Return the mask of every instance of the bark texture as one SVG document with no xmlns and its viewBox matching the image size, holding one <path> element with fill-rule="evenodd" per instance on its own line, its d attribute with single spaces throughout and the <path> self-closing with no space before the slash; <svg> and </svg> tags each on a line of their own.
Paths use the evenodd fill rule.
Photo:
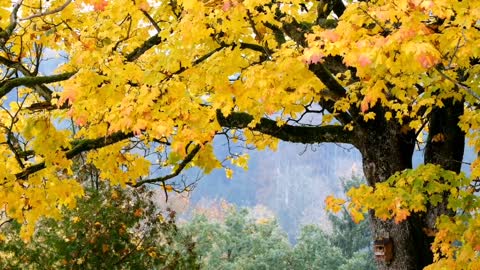
<svg viewBox="0 0 480 270">
<path fill-rule="evenodd" d="M 412 168 L 412 156 L 414 148 L 414 133 L 410 131 L 403 133 L 401 132 L 402 128 L 397 123 L 384 121 L 383 118 L 367 125 L 357 131 L 357 142 L 363 158 L 363 170 L 369 184 L 374 187 L 376 183 L 382 182 L 386 180 L 397 171 Z M 421 267 L 419 252 L 416 245 L 421 239 L 423 235 L 416 230 L 418 223 L 410 219 L 397 225 L 394 221 L 383 221 L 375 218 L 373 211 L 370 214 L 372 233 L 374 238 L 390 237 L 393 241 L 393 249 L 394 255 L 393 260 L 389 263 L 378 261 L 378 269 L 420 269 Z"/>
<path fill-rule="evenodd" d="M 374 187 L 376 183 L 383 182 L 396 172 L 412 168 L 412 158 L 416 139 L 414 131 L 406 131 L 398 123 L 388 122 L 380 118 L 370 123 L 366 123 L 357 130 L 355 141 L 363 157 L 363 170 L 369 184 Z M 393 221 L 383 221 L 375 218 L 374 213 L 370 213 L 373 235 L 375 237 L 391 237 L 394 244 L 394 257 L 391 263 L 378 262 L 378 269 L 422 269 L 433 262 L 433 255 L 430 248 L 434 238 L 427 233 L 435 229 L 435 221 L 441 215 L 454 215 L 446 208 L 448 195 L 444 193 L 444 201 L 436 206 L 427 205 L 427 212 L 422 214 L 414 214 L 401 223 L 396 225 Z M 446 99 L 444 108 L 434 108 L 429 118 L 429 135 L 425 151 L 424 163 L 439 164 L 442 168 L 456 172 L 460 171 L 464 152 L 465 136 L 458 126 L 459 116 L 463 114 L 463 103 Z"/>
</svg>

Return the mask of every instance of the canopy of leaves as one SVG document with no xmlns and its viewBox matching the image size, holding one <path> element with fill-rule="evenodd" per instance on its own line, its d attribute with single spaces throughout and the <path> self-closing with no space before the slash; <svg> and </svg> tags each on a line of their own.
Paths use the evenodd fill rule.
<svg viewBox="0 0 480 270">
<path fill-rule="evenodd" d="M 449 194 L 447 207 L 457 215 L 453 217 L 441 216 L 437 223 L 438 232 L 434 232 L 436 237 L 432 247 L 437 263 L 427 268 L 432 269 L 436 267 L 459 268 L 469 265 L 474 269 L 479 265 L 478 256 L 480 238 L 478 234 L 479 222 L 478 210 L 480 203 L 478 196 L 474 191 L 474 187 L 468 187 L 471 180 L 463 174 L 456 174 L 433 165 L 423 165 L 413 170 L 408 170 L 394 175 L 385 182 L 376 185 L 375 190 L 365 185 L 349 190 L 348 195 L 354 199 L 348 204 L 348 208 L 352 215 L 363 219 L 362 213 L 370 209 L 375 210 L 375 215 L 383 219 L 393 218 L 396 222 L 403 222 L 410 214 L 425 211 L 427 204 L 435 206 L 443 200 L 444 194 Z M 334 199 L 330 202 L 336 201 L 343 205 L 344 202 Z M 335 203 L 332 209 L 339 207 Z"/>
<path fill-rule="evenodd" d="M 195 166 L 206 172 L 223 167 L 228 177 L 232 176 L 231 165 L 246 167 L 247 157 L 231 150 L 226 156 L 215 155 L 212 145 L 214 138 L 221 136 L 261 149 L 276 146 L 277 140 L 306 143 L 334 142 L 352 144 L 361 150 L 373 122 L 393 126 L 402 132 L 382 135 L 395 139 L 409 137 L 413 143 L 427 133 L 426 125 L 433 110 L 454 104 L 461 105 L 459 125 L 476 152 L 480 151 L 479 75 L 480 1 L 428 0 L 361 1 L 345 5 L 342 1 L 266 0 L 179 0 L 163 1 L 49 0 L 0 0 L 0 95 L 2 99 L 0 115 L 0 204 L 5 216 L 22 224 L 21 232 L 23 239 L 29 239 L 40 216 L 59 218 L 62 206 L 74 208 L 76 199 L 85 194 L 72 167 L 74 158 L 99 169 L 100 178 L 109 180 L 114 184 L 137 186 L 148 183 L 158 183 L 167 191 L 189 188 L 168 181 L 179 175 L 183 170 Z M 479 262 L 477 237 L 478 203 L 463 210 L 469 215 L 455 236 L 467 252 L 460 266 L 477 267 Z M 380 195 L 396 204 L 387 206 L 383 217 L 393 217 L 400 221 L 412 212 L 421 211 L 435 190 L 414 194 L 412 198 L 397 197 L 395 193 L 379 189 Z M 449 181 L 451 194 L 467 193 L 463 197 L 476 196 L 472 180 L 480 176 L 480 158 L 472 163 L 471 179 L 460 187 Z M 455 265 L 455 259 L 463 258 L 455 245 L 448 244 L 436 249 L 440 265 Z M 57 53 L 62 62 L 53 72 L 44 68 Z M 446 139 L 441 132 L 430 136 L 430 142 L 440 142 Z M 351 209 L 353 218 L 359 219 L 360 215 L 354 198 Z M 453 230 L 453 226 L 441 221 L 437 227 Z M 438 231 L 437 242 L 445 237 Z M 365 187 L 365 194 L 376 192 Z M 384 207 L 369 204 L 368 208 Z"/>
</svg>

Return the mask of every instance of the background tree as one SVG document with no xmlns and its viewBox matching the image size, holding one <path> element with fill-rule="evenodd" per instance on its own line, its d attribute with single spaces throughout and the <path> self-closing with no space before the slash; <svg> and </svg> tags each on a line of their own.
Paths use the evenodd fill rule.
<svg viewBox="0 0 480 270">
<path fill-rule="evenodd" d="M 175 212 L 160 214 L 151 200 L 149 192 L 111 188 L 102 183 L 99 190 L 88 189 L 85 196 L 78 201 L 75 209 L 62 211 L 62 220 L 44 219 L 40 221 L 33 240 L 26 243 L 19 237 L 20 224 L 14 222 L 1 230 L 8 236 L 2 242 L 0 249 L 0 268 L 5 269 L 159 269 L 199 269 L 196 260 L 197 256 L 193 250 L 195 244 L 192 239 L 182 234 L 175 225 Z"/>
<path fill-rule="evenodd" d="M 356 252 L 365 252 L 373 259 L 371 233 L 369 228 L 370 224 L 367 220 L 363 220 L 357 224 L 350 216 L 346 208 L 343 208 L 338 215 L 329 214 L 329 219 L 332 224 L 332 233 L 331 240 L 333 245 L 339 247 L 342 251 L 344 257 L 349 258 L 354 257 Z M 360 186 L 361 184 L 365 182 L 362 178 L 354 177 L 350 180 L 343 182 L 344 193 L 347 193 L 351 188 Z"/>
<path fill-rule="evenodd" d="M 346 262 L 347 258 L 343 256 L 342 251 L 338 246 L 332 245 L 327 234 L 318 227 L 312 225 L 308 225 L 302 228 L 300 236 L 294 249 L 293 258 L 292 269 L 337 269 Z"/>
<path fill-rule="evenodd" d="M 195 250 L 199 257 L 202 269 L 289 269 L 289 259 L 291 248 L 285 233 L 280 228 L 275 220 L 264 219 L 262 220 L 256 220 L 249 216 L 247 209 L 237 210 L 233 208 L 228 211 L 224 221 L 210 221 L 203 215 L 196 216 L 193 220 L 183 226 L 184 230 L 195 239 L 196 243 Z"/>
<path fill-rule="evenodd" d="M 293 252 L 293 261 L 294 269 L 339 269 L 343 270 L 352 269 L 360 269 L 371 270 L 376 269 L 374 260 L 371 234 L 370 229 L 370 224 L 368 220 L 363 220 L 357 224 L 352 219 L 346 209 L 342 209 L 341 213 L 336 215 L 330 214 L 327 219 L 331 222 L 331 232 L 327 233 L 317 226 L 309 225 L 303 227 L 298 242 L 295 246 Z M 361 178 L 355 177 L 351 179 L 343 182 L 344 190 L 346 192 L 353 187 L 357 187 L 365 181 Z"/>
<path fill-rule="evenodd" d="M 100 183 L 100 190 L 87 189 L 87 195 L 77 202 L 77 209 L 64 211 L 62 220 L 45 219 L 40 221 L 31 242 L 24 242 L 18 235 L 20 224 L 13 222 L 2 229 L 7 236 L 0 247 L 0 266 L 4 269 L 83 269 L 264 269 L 350 269 L 357 267 L 364 269 L 374 269 L 368 233 L 365 220 L 359 225 L 353 223 L 348 215 L 337 216 L 333 225 L 333 234 L 328 234 L 315 224 L 305 226 L 294 247 L 290 244 L 286 235 L 274 218 L 256 217 L 253 209 L 236 209 L 232 207 L 223 208 L 225 216 L 220 220 L 208 219 L 206 215 L 195 215 L 193 219 L 177 225 L 173 211 L 158 216 L 148 192 L 107 187 L 104 183 Z M 354 230 L 353 242 L 366 244 L 356 245 L 353 251 L 350 242 L 345 242 L 337 225 L 347 223 L 353 225 L 341 232 L 351 235 Z"/>
<path fill-rule="evenodd" d="M 168 190 L 180 191 L 186 186 L 168 182 L 193 165 L 207 173 L 216 168 L 224 168 L 228 177 L 232 175 L 231 165 L 247 166 L 247 157 L 232 149 L 224 156 L 213 154 L 213 138 L 223 137 L 232 143 L 238 139 L 250 148 L 275 148 L 277 140 L 308 144 L 329 142 L 351 144 L 362 153 L 364 172 L 370 188 L 362 188 L 367 197 L 356 195 L 352 202 L 364 202 L 363 207 L 353 204 L 349 209 L 354 217 L 363 216 L 358 212 L 371 209 L 373 236 L 391 235 L 396 254 L 391 264 L 379 263 L 380 269 L 417 269 L 434 262 L 430 247 L 435 235 L 437 267 L 446 261 L 460 268 L 479 263 L 475 229 L 478 222 L 478 204 L 467 204 L 478 188 L 474 179 L 480 175 L 479 158 L 472 163 L 472 178 L 454 177 L 448 172 L 460 173 L 466 134 L 476 151 L 480 151 L 479 128 L 479 10 L 479 1 L 361 1 L 346 5 L 341 1 L 231 1 L 178 0 L 153 2 L 124 0 L 44 1 L 2 1 L 0 18 L 0 96 L 4 98 L 0 118 L 2 133 L 0 144 L 0 196 L 5 216 L 22 223 L 21 234 L 26 240 L 33 234 L 36 221 L 42 216 L 59 217 L 62 206 L 74 207 L 76 198 L 84 193 L 72 169 L 72 159 L 80 156 L 99 169 L 100 177 L 116 184 L 136 186 L 155 182 Z M 412 154 L 416 143 L 424 149 L 424 162 L 435 174 L 412 170 Z M 63 63 L 53 72 L 46 68 L 55 52 L 63 56 Z M 452 228 L 448 217 L 457 213 L 465 226 Z M 417 188 L 430 181 L 443 187 L 425 191 Z M 462 251 L 470 251 L 472 259 L 456 264 Z M 408 180 L 409 172 L 422 178 L 418 183 Z M 416 201 L 396 194 L 410 194 L 418 191 Z M 378 194 L 388 206 L 374 200 Z M 70 118 L 75 128 L 65 128 Z M 388 192 L 387 186 L 398 188 L 397 192 Z M 458 198 L 464 203 L 451 205 Z"/>
<path fill-rule="evenodd" d="M 254 218 L 251 208 L 236 209 L 232 207 L 226 209 L 226 217 L 222 220 L 210 220 L 204 215 L 196 215 L 192 220 L 180 226 L 184 233 L 195 239 L 195 252 L 198 256 L 201 269 L 336 269 L 354 269 L 353 267 L 364 269 L 375 269 L 369 234 L 356 234 L 354 238 L 360 242 L 365 242 L 363 246 L 357 245 L 355 250 L 352 250 L 348 243 L 343 242 L 339 234 L 329 234 L 316 225 L 307 225 L 303 227 L 301 233 L 294 246 L 289 243 L 286 235 L 274 219 L 264 218 Z M 350 216 L 338 216 L 337 223 L 333 224 L 334 231 L 338 232 L 337 224 L 351 222 Z M 359 225 L 354 224 L 350 230 L 365 232 L 369 228 Z M 351 256 L 346 256 L 347 252 L 352 252 Z"/>
<path fill-rule="evenodd" d="M 359 222 L 355 222 L 351 217 L 346 208 L 343 208 L 340 213 L 336 215 L 330 214 L 329 219 L 332 224 L 332 232 L 330 238 L 332 245 L 339 248 L 342 252 L 343 257 L 345 257 L 347 261 L 340 269 L 375 269 L 374 262 L 372 239 L 369 220 L 363 220 Z M 358 187 L 366 181 L 363 179 L 358 177 L 354 177 L 350 180 L 343 181 L 344 192 L 347 193 L 351 188 Z"/>
</svg>

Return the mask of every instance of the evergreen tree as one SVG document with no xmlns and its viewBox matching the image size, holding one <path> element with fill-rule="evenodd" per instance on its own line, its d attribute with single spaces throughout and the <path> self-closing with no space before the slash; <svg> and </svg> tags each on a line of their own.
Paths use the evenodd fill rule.
<svg viewBox="0 0 480 270">
<path fill-rule="evenodd" d="M 205 216 L 196 216 L 191 222 L 186 224 L 184 228 L 196 241 L 196 247 L 195 252 L 199 255 L 202 269 L 267 269 L 289 269 L 289 259 L 291 248 L 286 235 L 280 228 L 276 221 L 264 219 L 256 220 L 251 217 L 247 209 L 232 209 L 227 215 L 223 222 L 216 222 L 208 221 Z"/>
</svg>

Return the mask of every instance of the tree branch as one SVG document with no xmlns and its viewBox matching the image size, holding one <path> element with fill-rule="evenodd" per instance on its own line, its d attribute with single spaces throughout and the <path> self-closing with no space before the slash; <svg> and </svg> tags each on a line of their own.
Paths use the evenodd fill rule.
<svg viewBox="0 0 480 270">
<path fill-rule="evenodd" d="M 328 89 L 332 94 L 335 99 L 339 99 L 345 97 L 346 93 L 346 91 L 344 87 L 340 84 L 332 73 L 324 65 L 320 63 L 315 63 L 317 64 L 310 64 L 309 66 L 309 70 L 313 72 L 322 82 Z"/>
<path fill-rule="evenodd" d="M 36 77 L 30 77 L 30 76 L 15 78 L 10 80 L 4 81 L 2 86 L 0 88 L 0 98 L 4 96 L 10 92 L 14 88 L 20 86 L 26 86 L 31 87 L 42 84 L 57 82 L 69 79 L 71 77 L 76 73 L 74 72 L 68 72 L 64 73 L 55 75 Z"/>
<path fill-rule="evenodd" d="M 158 45 L 160 44 L 162 40 L 161 39 L 158 35 L 154 35 L 147 40 L 139 47 L 138 47 L 128 54 L 127 53 L 126 59 L 128 62 L 132 62 L 139 58 L 141 55 L 154 46 Z"/>
<path fill-rule="evenodd" d="M 275 121 L 263 117 L 260 122 L 253 128 L 247 127 L 253 120 L 252 116 L 246 113 L 236 112 L 232 113 L 227 117 L 224 116 L 221 111 L 217 111 L 217 120 L 221 126 L 226 127 L 240 129 L 247 128 L 251 130 L 275 137 L 284 141 L 307 144 L 330 142 L 339 143 L 354 144 L 353 133 L 344 130 L 343 126 L 337 125 L 331 125 L 312 127 L 285 125 L 279 127 Z"/>
<path fill-rule="evenodd" d="M 127 133 L 120 132 L 116 132 L 108 136 L 103 137 L 94 139 L 86 139 L 74 141 L 70 144 L 74 147 L 72 149 L 66 152 L 66 158 L 70 159 L 83 152 L 100 148 L 116 143 L 134 136 L 133 132 Z"/>
<path fill-rule="evenodd" d="M 10 60 L 1 56 L 0 57 L 0 62 L 8 67 L 9 67 L 21 72 L 24 76 L 29 77 L 36 77 L 39 63 L 37 62 L 36 70 L 33 72 L 31 72 L 21 64 L 21 63 Z M 40 84 L 41 85 L 37 85 L 29 86 L 30 87 L 34 89 L 34 90 L 48 101 L 52 100 L 51 99 L 52 92 L 47 86 Z"/>
<path fill-rule="evenodd" d="M 73 148 L 65 152 L 66 159 L 71 159 L 77 155 L 84 152 L 100 148 L 116 143 L 134 136 L 133 132 L 129 133 L 118 132 L 111 135 L 95 139 L 86 139 L 74 141 L 71 144 Z M 42 162 L 37 164 L 29 166 L 25 170 L 21 172 L 16 174 L 16 179 L 26 179 L 30 175 L 45 168 L 45 164 L 46 163 Z"/>
<path fill-rule="evenodd" d="M 179 175 L 183 170 L 193 159 L 200 150 L 202 145 L 198 144 L 197 144 L 181 163 L 179 163 L 173 172 L 169 174 L 164 176 L 151 179 L 142 180 L 135 183 L 136 184 L 131 184 L 132 187 L 138 187 L 145 184 L 152 183 L 164 182 Z"/>
<path fill-rule="evenodd" d="M 156 30 L 158 35 L 161 31 L 161 29 L 157 23 L 146 10 L 141 9 L 141 11 L 154 27 Z"/>
<path fill-rule="evenodd" d="M 42 12 L 20 19 L 20 21 L 28 20 L 31 19 L 44 16 L 53 14 L 61 11 L 67 7 L 72 1 L 73 0 L 67 0 L 63 5 L 55 9 Z"/>
<path fill-rule="evenodd" d="M 315 64 L 309 64 L 309 70 L 316 75 L 328 89 L 331 96 L 333 100 L 331 101 L 327 100 L 322 103 L 325 109 L 329 111 L 330 113 L 334 113 L 334 107 L 335 101 L 346 96 L 346 91 L 344 87 L 339 83 L 335 77 L 325 65 L 324 63 L 317 63 Z M 282 25 L 282 30 L 298 44 L 304 47 L 308 46 L 307 42 L 305 38 L 305 32 L 301 24 L 300 24 L 294 20 L 290 23 Z M 337 120 L 344 124 L 351 122 L 352 118 L 348 113 L 338 113 L 335 117 Z M 339 65 L 340 62 L 331 60 L 327 63 L 334 65 Z M 335 69 L 341 69 L 340 67 L 336 66 Z M 345 71 L 348 68 L 344 67 Z"/>
<path fill-rule="evenodd" d="M 5 31 L 9 38 L 13 32 L 13 31 L 17 25 L 17 14 L 22 4 L 23 0 L 19 0 L 15 5 L 12 10 L 10 18 L 10 23 L 5 30 Z M 5 44 L 4 42 L 3 45 Z M 6 43 L 6 40 L 5 41 Z"/>
<path fill-rule="evenodd" d="M 342 0 L 334 0 L 333 7 L 333 12 L 338 16 L 336 17 L 341 17 L 346 9 L 346 7 Z"/>
</svg>

